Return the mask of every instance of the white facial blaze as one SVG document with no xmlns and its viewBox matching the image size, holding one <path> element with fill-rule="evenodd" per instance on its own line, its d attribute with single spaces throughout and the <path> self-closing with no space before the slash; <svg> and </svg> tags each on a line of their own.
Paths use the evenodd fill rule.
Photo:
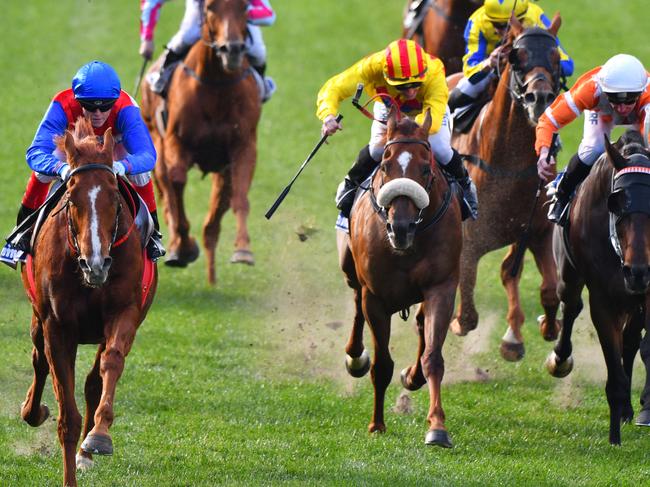
<svg viewBox="0 0 650 487">
<path fill-rule="evenodd" d="M 101 262 L 101 241 L 99 233 L 99 221 L 96 206 L 97 195 L 101 191 L 101 187 L 95 186 L 89 191 L 89 195 L 91 212 L 91 222 L 90 226 L 92 250 L 91 260 L 95 262 Z"/>
<path fill-rule="evenodd" d="M 403 171 L 403 175 L 405 175 L 407 168 L 409 164 L 412 159 L 412 155 L 409 151 L 404 151 L 398 156 L 397 160 L 400 165 L 401 166 Z"/>
</svg>

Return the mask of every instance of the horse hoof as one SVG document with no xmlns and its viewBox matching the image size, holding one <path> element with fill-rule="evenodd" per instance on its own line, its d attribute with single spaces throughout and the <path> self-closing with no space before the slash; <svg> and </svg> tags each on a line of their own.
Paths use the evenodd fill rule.
<svg viewBox="0 0 650 487">
<path fill-rule="evenodd" d="M 650 426 L 650 410 L 646 409 L 648 410 L 644 410 L 640 411 L 636 419 L 635 424 L 638 426 Z"/>
<path fill-rule="evenodd" d="M 23 409 L 25 408 L 26 402 L 21 403 L 21 415 L 28 424 L 33 427 L 37 427 L 43 424 L 50 415 L 50 411 L 47 405 L 40 405 L 39 410 L 39 416 L 34 420 L 29 416 L 22 416 Z"/>
<path fill-rule="evenodd" d="M 179 252 L 175 250 L 173 251 L 170 250 L 167 254 L 167 256 L 164 262 L 165 266 L 181 268 L 188 266 L 188 262 L 182 259 L 181 258 Z"/>
<path fill-rule="evenodd" d="M 425 437 L 425 444 L 427 445 L 444 447 L 445 448 L 452 448 L 453 445 L 449 436 L 446 430 L 440 429 L 434 429 L 428 431 Z"/>
<path fill-rule="evenodd" d="M 424 384 L 418 384 L 411 381 L 410 383 L 408 380 L 408 375 L 410 368 L 408 367 L 402 370 L 400 375 L 400 379 L 402 384 L 404 388 L 410 391 L 415 391 L 420 389 Z"/>
<path fill-rule="evenodd" d="M 230 260 L 230 263 L 241 263 L 249 265 L 254 265 L 254 257 L 252 252 L 248 250 L 236 250 L 233 254 Z"/>
<path fill-rule="evenodd" d="M 370 358 L 368 352 L 364 349 L 362 353 L 359 357 L 355 358 L 346 355 L 346 359 L 345 364 L 347 372 L 352 376 L 356 378 L 363 377 L 369 371 L 370 367 Z"/>
<path fill-rule="evenodd" d="M 549 374 L 557 378 L 561 378 L 565 377 L 572 371 L 574 362 L 573 357 L 569 356 L 564 362 L 560 362 L 558 357 L 554 350 L 550 352 L 545 361 L 545 365 Z"/>
<path fill-rule="evenodd" d="M 451 322 L 450 327 L 450 329 L 455 335 L 460 336 L 465 336 L 474 328 L 467 329 L 463 327 L 457 317 Z"/>
<path fill-rule="evenodd" d="M 377 433 L 382 434 L 386 432 L 386 427 L 384 423 L 375 423 L 373 422 L 369 424 L 368 428 L 368 432 L 371 433 Z"/>
<path fill-rule="evenodd" d="M 110 436 L 94 434 L 89 434 L 84 440 L 81 445 L 81 449 L 87 453 L 103 455 L 112 455 L 113 451 L 112 440 Z"/>
<path fill-rule="evenodd" d="M 537 318 L 537 325 L 541 334 L 543 339 L 548 342 L 554 342 L 559 334 L 562 327 L 562 320 L 555 320 L 555 325 L 551 328 L 546 322 L 546 315 L 539 315 Z"/>
<path fill-rule="evenodd" d="M 76 456 L 76 466 L 77 470 L 82 471 L 86 471 L 92 468 L 94 464 L 94 463 L 92 459 L 77 453 Z"/>
<path fill-rule="evenodd" d="M 500 354 L 506 361 L 515 362 L 520 360 L 524 357 L 525 353 L 525 348 L 523 343 L 515 343 L 504 341 L 502 340 L 500 347 Z"/>
</svg>

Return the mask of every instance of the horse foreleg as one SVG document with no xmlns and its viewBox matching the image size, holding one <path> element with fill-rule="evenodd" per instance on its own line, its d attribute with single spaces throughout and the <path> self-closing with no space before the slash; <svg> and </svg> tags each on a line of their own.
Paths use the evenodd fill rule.
<svg viewBox="0 0 650 487">
<path fill-rule="evenodd" d="M 613 304 L 606 299 L 603 294 L 591 288 L 589 297 L 592 321 L 598 334 L 607 369 L 607 380 L 605 389 L 610 411 L 609 440 L 610 444 L 620 445 L 621 441 L 620 432 L 620 424 L 623 417 L 624 405 L 630 403 L 630 383 L 622 365 L 622 319 L 616 315 Z"/>
<path fill-rule="evenodd" d="M 640 426 L 650 426 L 650 324 L 647 317 L 645 319 L 645 332 L 640 344 L 640 354 L 645 368 L 646 374 L 645 384 L 640 397 L 640 403 L 642 408 L 636 420 L 636 424 Z M 648 304 L 646 304 L 646 313 L 648 313 Z"/>
<path fill-rule="evenodd" d="M 425 324 L 424 305 L 420 303 L 416 316 L 416 322 L 418 333 L 418 348 L 415 363 L 411 366 L 403 369 L 400 375 L 401 382 L 404 388 L 412 391 L 420 389 L 426 382 L 422 369 L 422 363 L 421 359 L 425 348 L 425 339 L 424 332 Z"/>
<path fill-rule="evenodd" d="M 559 338 L 551 352 L 546 359 L 545 364 L 548 371 L 552 376 L 560 378 L 567 376 L 572 370 L 573 364 L 571 336 L 574 323 L 583 307 L 581 295 L 584 285 L 584 281 L 577 271 L 573 268 L 566 258 L 560 255 L 558 261 L 561 270 L 560 279 L 557 288 L 557 292 L 562 305 L 562 325 Z"/>
<path fill-rule="evenodd" d="M 165 264 L 174 267 L 184 267 L 198 258 L 199 250 L 197 243 L 190 235 L 190 224 L 187 218 L 184 205 L 184 191 L 187 181 L 188 166 L 185 161 L 190 157 L 181 151 L 178 142 L 170 142 L 165 146 L 167 165 L 165 170 L 167 178 L 167 195 L 166 203 L 168 222 L 168 226 L 170 233 L 170 241 Z"/>
<path fill-rule="evenodd" d="M 94 415 L 98 406 L 101 395 L 102 387 L 102 381 L 100 371 L 101 356 L 105 348 L 105 344 L 101 344 L 98 348 L 93 366 L 86 378 L 84 390 L 86 405 L 84 424 L 81 438 L 85 439 L 94 426 Z M 77 469 L 84 470 L 92 467 L 93 463 L 92 454 L 79 448 L 76 458 Z"/>
<path fill-rule="evenodd" d="M 390 355 L 389 346 L 391 323 L 391 314 L 385 310 L 381 300 L 369 292 L 367 288 L 363 288 L 362 295 L 362 304 L 364 315 L 373 334 L 374 348 L 374 359 L 370 369 L 374 390 L 374 406 L 372 419 L 368 427 L 369 432 L 385 432 L 384 412 L 385 392 L 392 378 L 394 363 Z"/>
<path fill-rule="evenodd" d="M 231 259 L 231 263 L 242 263 L 253 265 L 254 261 L 253 254 L 250 248 L 250 239 L 247 226 L 247 221 L 250 209 L 248 194 L 251 185 L 256 162 L 256 145 L 254 135 L 248 142 L 244 144 L 237 150 L 233 153 L 233 162 L 231 168 L 231 184 L 232 188 L 231 203 L 231 207 L 235 217 L 236 223 L 235 251 Z"/>
<path fill-rule="evenodd" d="M 45 349 L 50 366 L 54 391 L 59 405 L 59 416 L 57 426 L 58 437 L 63 451 L 64 473 L 64 486 L 76 486 L 76 476 L 75 453 L 81 430 L 82 419 L 77 407 L 74 394 L 75 364 L 77 345 L 76 339 L 64 335 L 61 331 L 62 327 L 60 323 L 45 322 L 43 325 Z"/>
<path fill-rule="evenodd" d="M 552 341 L 556 339 L 562 324 L 557 319 L 557 313 L 559 305 L 559 299 L 557 295 L 557 269 L 552 252 L 551 236 L 552 232 L 547 232 L 547 234 L 537 239 L 534 235 L 529 244 L 529 247 L 534 256 L 537 267 L 542 277 L 542 282 L 540 288 L 541 303 L 544 309 L 544 315 L 538 319 L 541 333 L 543 337 L 546 341 Z"/>
<path fill-rule="evenodd" d="M 223 173 L 212 173 L 212 184 L 209 207 L 209 211 L 204 222 L 203 231 L 203 243 L 206 253 L 206 259 L 208 267 L 208 282 L 213 285 L 216 283 L 215 254 L 220 234 L 222 219 L 229 207 L 231 192 L 231 187 L 227 182 L 230 177 L 228 168 Z"/>
<path fill-rule="evenodd" d="M 102 383 L 101 396 L 94 415 L 94 425 L 82 443 L 81 449 L 89 453 L 104 455 L 111 455 L 113 451 L 112 439 L 109 433 L 114 417 L 114 407 L 116 385 L 123 371 L 125 359 L 129 352 L 134 339 L 140 313 L 135 304 L 114 318 L 112 323 L 105 325 L 107 332 L 105 348 L 101 353 L 99 372 Z"/>
<path fill-rule="evenodd" d="M 463 241 L 463 249 L 461 255 L 459 290 L 459 303 L 455 318 L 452 322 L 450 327 L 453 333 L 460 336 L 464 336 L 470 331 L 475 329 L 478 324 L 478 314 L 474 300 L 474 289 L 476 284 L 478 263 L 481 254 L 471 247 L 474 239 L 468 239 L 467 244 Z"/>
<path fill-rule="evenodd" d="M 442 348 L 446 337 L 453 311 L 456 286 L 456 279 L 449 279 L 448 281 L 427 291 L 423 304 L 424 310 L 424 337 L 425 347 L 421 360 L 423 373 L 428 385 L 430 400 L 428 415 L 430 426 L 425 438 L 425 444 L 434 445 L 450 448 L 452 444 L 445 426 L 445 414 L 442 406 L 441 395 L 441 384 L 444 373 L 444 360 L 442 354 Z"/>
<path fill-rule="evenodd" d="M 623 329 L 622 356 L 623 368 L 631 387 L 635 356 L 638 353 L 641 340 L 641 332 L 644 326 L 645 314 L 642 309 L 637 308 L 629 318 Z M 631 402 L 631 391 L 628 391 L 628 395 L 629 401 L 623 406 L 622 421 L 628 424 L 632 420 L 634 413 Z"/>
<path fill-rule="evenodd" d="M 32 383 L 28 390 L 26 398 L 21 407 L 21 418 L 31 426 L 38 427 L 50 416 L 49 408 L 45 405 L 41 404 L 42 395 L 44 387 L 49 371 L 49 367 L 44 349 L 43 328 L 34 314 L 31 323 L 31 336 L 33 344 L 32 357 L 32 362 L 34 374 Z"/>
<path fill-rule="evenodd" d="M 500 349 L 500 353 L 505 360 L 512 361 L 517 361 L 522 359 L 525 354 L 525 349 L 523 336 L 521 330 L 525 318 L 521 308 L 518 285 L 523 267 L 523 261 L 517 274 L 514 278 L 511 273 L 516 245 L 511 245 L 507 254 L 502 262 L 501 269 L 501 277 L 502 283 L 506 291 L 508 302 L 508 310 L 507 315 L 508 329 L 502 338 Z"/>
</svg>

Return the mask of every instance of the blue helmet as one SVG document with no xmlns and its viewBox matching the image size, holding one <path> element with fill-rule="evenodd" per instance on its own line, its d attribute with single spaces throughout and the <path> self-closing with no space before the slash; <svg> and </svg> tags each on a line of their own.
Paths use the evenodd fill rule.
<svg viewBox="0 0 650 487">
<path fill-rule="evenodd" d="M 121 90 L 121 85 L 120 80 L 115 70 L 109 65 L 100 61 L 94 60 L 81 67 L 75 75 L 72 81 L 72 89 L 76 99 L 115 99 L 119 98 Z"/>
</svg>

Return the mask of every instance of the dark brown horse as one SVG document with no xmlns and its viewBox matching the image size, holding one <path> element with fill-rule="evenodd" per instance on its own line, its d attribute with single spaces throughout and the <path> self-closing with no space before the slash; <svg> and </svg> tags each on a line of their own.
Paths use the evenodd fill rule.
<svg viewBox="0 0 650 487">
<path fill-rule="evenodd" d="M 556 44 L 556 37 L 561 21 L 558 13 L 554 18 L 548 31 L 535 27 L 524 30 L 515 17 L 511 19 L 510 39 L 514 46 L 509 59 L 504 61 L 500 78 L 493 98 L 483 109 L 469 133 L 455 135 L 451 143 L 460 153 L 474 156 L 468 169 L 477 188 L 480 210 L 479 220 L 465 222 L 460 284 L 460 304 L 451 330 L 462 336 L 477 326 L 478 316 L 473 297 L 479 259 L 488 252 L 510 245 L 510 249 L 501 265 L 501 279 L 508 297 L 508 328 L 501 345 L 501 355 L 508 360 L 520 360 L 525 352 L 521 329 L 525 317 L 520 305 L 518 285 L 521 274 L 521 267 L 514 278 L 510 273 L 518 239 L 532 212 L 538 181 L 536 166 L 537 157 L 534 150 L 535 128 L 538 118 L 559 92 L 560 56 Z M 557 280 L 555 263 L 552 254 L 552 224 L 547 220 L 544 205 L 547 196 L 542 196 L 536 207 L 531 227 L 531 235 L 528 244 L 542 277 L 541 298 L 544 314 L 540 319 L 541 332 L 546 340 L 555 340 L 559 328 L 556 315 L 559 303 L 556 293 Z"/>
<path fill-rule="evenodd" d="M 142 85 L 143 96 L 142 113 L 149 128 L 158 153 L 155 175 L 157 186 L 163 197 L 166 219 L 170 234 L 166 265 L 183 267 L 197 258 L 199 251 L 195 240 L 190 235 L 190 225 L 186 215 L 183 195 L 189 169 L 196 164 L 201 171 L 212 175 L 212 187 L 209 210 L 203 225 L 203 244 L 207 255 L 208 279 L 211 284 L 216 283 L 215 252 L 221 228 L 222 217 L 230 207 L 234 211 L 237 227 L 234 254 L 230 262 L 254 264 L 247 224 L 249 209 L 248 192 L 251 184 L 256 162 L 256 132 L 261 110 L 261 103 L 256 80 L 245 54 L 245 41 L 247 21 L 247 0 L 205 0 L 202 38 L 193 46 L 184 62 L 175 71 L 170 82 L 167 103 L 168 120 L 162 136 L 156 122 L 156 114 L 163 100 L 151 91 L 146 80 Z"/>
<path fill-rule="evenodd" d="M 340 263 L 348 284 L 353 289 L 356 309 L 351 336 L 346 347 L 346 365 L 350 374 L 358 378 L 370 370 L 375 391 L 373 416 L 368 428 L 370 432 L 385 432 L 384 405 L 385 391 L 391 380 L 394 366 L 389 350 L 391 315 L 416 303 L 422 302 L 418 312 L 419 344 L 416 362 L 402 372 L 402 382 L 409 390 L 416 390 L 428 382 L 430 401 L 428 416 L 430 428 L 426 436 L 426 443 L 449 447 L 451 443 L 444 424 L 445 415 L 441 403 L 441 383 L 444 371 L 442 349 L 453 311 L 456 287 L 458 283 L 461 241 L 461 219 L 459 203 L 445 177 L 435 163 L 427 140 L 431 119 L 428 112 L 422 127 L 407 117 L 397 123 L 392 112 L 388 121 L 385 150 L 381 164 L 372 181 L 371 188 L 354 206 L 350 220 L 350 236 L 339 231 L 338 242 Z M 371 367 L 363 343 L 364 318 L 368 322 L 374 338 L 374 360 Z"/>
<path fill-rule="evenodd" d="M 642 328 L 647 329 L 641 356 L 646 364 L 646 383 L 642 396 L 643 409 L 646 417 L 650 408 L 650 385 L 648 381 L 648 335 L 650 324 L 647 315 L 650 283 L 650 152 L 642 146 L 643 140 L 639 133 L 628 133 L 616 144 L 622 148 L 622 153 L 606 139 L 607 156 L 601 157 L 577 191 L 570 214 L 568 231 L 556 226 L 553 240 L 554 250 L 560 272 L 559 292 L 563 311 L 563 327 L 558 342 L 545 363 L 549 371 L 555 377 L 564 377 L 571 371 L 573 364 L 571 338 L 573 323 L 582 308 L 581 292 L 586 284 L 588 289 L 591 317 L 599 337 L 607 368 L 606 394 L 610 410 L 609 441 L 613 444 L 621 444 L 620 423 L 632 421 L 633 413 L 630 388 L 634 359 L 639 348 Z"/>
<path fill-rule="evenodd" d="M 114 141 L 110 129 L 104 134 L 104 147 L 100 146 L 88 121 L 80 117 L 76 124 L 74 135 L 68 131 L 58 142 L 59 149 L 64 150 L 71 170 L 65 195 L 51 215 L 45 221 L 35 239 L 34 254 L 22 268 L 22 279 L 33 306 L 31 336 L 34 345 L 32 355 L 34 378 L 21 409 L 21 417 L 32 426 L 40 426 L 49 415 L 49 409 L 40 403 L 47 374 L 51 371 L 54 390 L 59 405 L 58 436 L 63 450 L 64 470 L 64 485 L 76 487 L 75 452 L 81 434 L 84 439 L 78 454 L 76 464 L 79 469 L 92 466 L 92 454 L 112 454 L 113 448 L 109 429 L 113 421 L 116 384 L 123 370 L 125 359 L 131 348 L 137 328 L 144 319 L 155 294 L 157 279 L 156 266 L 146 259 L 138 233 L 133 226 L 133 200 L 123 198 L 118 189 L 118 181 L 112 169 Z M 82 432 L 82 423 L 75 399 L 75 360 L 78 344 L 99 344 L 94 364 L 85 382 L 86 414 Z"/>
<path fill-rule="evenodd" d="M 413 39 L 422 45 L 426 52 L 438 57 L 443 61 L 447 74 L 451 74 L 462 71 L 462 58 L 465 52 L 464 30 L 471 14 L 482 5 L 482 0 L 430 0 L 420 28 L 413 34 Z M 408 29 L 404 29 L 403 36 L 409 35 Z M 407 1 L 407 9 L 411 1 Z"/>
</svg>

